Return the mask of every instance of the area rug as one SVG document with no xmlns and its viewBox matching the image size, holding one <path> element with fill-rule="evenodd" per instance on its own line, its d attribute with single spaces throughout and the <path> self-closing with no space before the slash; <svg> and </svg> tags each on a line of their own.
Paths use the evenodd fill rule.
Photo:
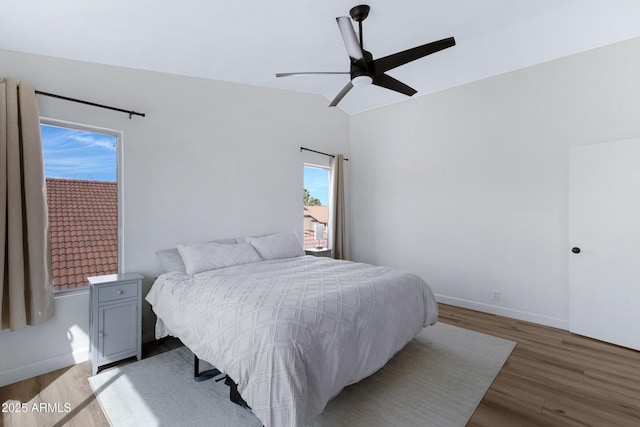
<svg viewBox="0 0 640 427">
<path fill-rule="evenodd" d="M 323 412 L 310 421 L 309 427 L 348 426 L 421 426 L 452 427 L 465 425 L 515 346 L 513 342 L 449 325 L 439 323 L 425 329 L 380 370 L 359 383 L 347 387 L 329 403 Z M 109 370 L 88 379 L 95 394 L 112 426 L 213 426 L 220 427 L 253 426 L 260 427 L 261 423 L 251 412 L 229 401 L 229 388 L 220 381 L 193 382 L 193 355 L 187 348 L 182 347 L 153 357 Z"/>
</svg>

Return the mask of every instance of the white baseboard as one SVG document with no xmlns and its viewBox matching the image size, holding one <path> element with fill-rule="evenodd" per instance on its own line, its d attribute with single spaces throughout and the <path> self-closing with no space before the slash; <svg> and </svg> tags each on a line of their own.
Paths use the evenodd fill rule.
<svg viewBox="0 0 640 427">
<path fill-rule="evenodd" d="M 435 296 L 438 302 L 451 305 L 483 312 L 502 316 L 534 323 L 557 328 L 565 330 L 569 330 L 569 320 L 557 318 L 517 310 L 478 302 L 444 295 L 436 294 Z"/>
<path fill-rule="evenodd" d="M 47 359 L 6 371 L 0 373 L 0 387 L 50 372 L 84 362 L 89 360 L 89 347 L 77 350 L 72 353 L 65 354 Z"/>
</svg>

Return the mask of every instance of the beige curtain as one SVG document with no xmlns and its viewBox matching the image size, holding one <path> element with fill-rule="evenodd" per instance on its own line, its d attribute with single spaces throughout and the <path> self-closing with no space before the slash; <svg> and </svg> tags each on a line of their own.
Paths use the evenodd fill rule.
<svg viewBox="0 0 640 427">
<path fill-rule="evenodd" d="M 330 188 L 330 203 L 331 209 L 329 215 L 328 243 L 335 259 L 349 259 L 347 243 L 347 237 L 345 216 L 344 179 L 344 168 L 343 170 L 344 159 L 343 155 L 339 154 L 332 158 L 330 165 L 331 169 Z"/>
<path fill-rule="evenodd" d="M 17 329 L 27 325 L 37 325 L 51 318 L 54 312 L 53 291 L 50 281 L 51 273 L 47 207 L 39 113 L 34 89 L 27 84 L 9 78 L 0 78 L 0 298 L 1 329 Z"/>
</svg>

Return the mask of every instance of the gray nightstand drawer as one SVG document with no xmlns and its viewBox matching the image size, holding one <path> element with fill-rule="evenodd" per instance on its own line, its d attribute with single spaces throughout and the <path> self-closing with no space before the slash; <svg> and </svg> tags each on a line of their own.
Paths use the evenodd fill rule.
<svg viewBox="0 0 640 427">
<path fill-rule="evenodd" d="M 98 288 L 98 303 L 134 297 L 138 295 L 138 286 L 137 282 L 129 282 L 127 283 L 121 283 L 116 285 L 110 286 L 103 286 Z"/>
</svg>

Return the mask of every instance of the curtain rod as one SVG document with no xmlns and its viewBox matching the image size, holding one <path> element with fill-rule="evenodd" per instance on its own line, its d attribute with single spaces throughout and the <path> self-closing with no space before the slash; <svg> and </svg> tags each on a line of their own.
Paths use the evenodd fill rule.
<svg viewBox="0 0 640 427">
<path fill-rule="evenodd" d="M 335 158 L 335 155 L 322 152 L 311 149 L 306 148 L 301 146 L 300 149 L 300 151 L 304 151 L 303 150 L 312 152 L 323 155 L 328 156 L 332 158 Z M 350 160 L 348 158 L 344 158 L 345 162 L 346 161 Z"/>
<path fill-rule="evenodd" d="M 127 110 L 115 107 L 105 105 L 91 102 L 54 94 L 40 91 L 36 90 L 35 94 L 51 97 L 69 101 L 83 104 L 97 107 L 121 112 L 129 114 L 129 118 L 131 119 L 132 115 L 136 115 L 140 116 L 145 117 L 145 113 L 142 113 L 131 110 Z"/>
</svg>

